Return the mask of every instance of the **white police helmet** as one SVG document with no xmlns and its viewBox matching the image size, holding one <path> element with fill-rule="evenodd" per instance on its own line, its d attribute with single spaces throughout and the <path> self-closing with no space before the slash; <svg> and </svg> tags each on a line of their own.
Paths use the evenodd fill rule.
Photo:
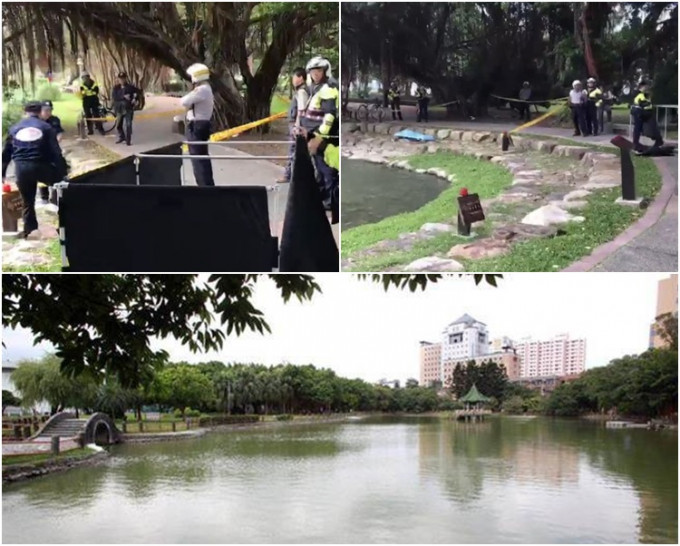
<svg viewBox="0 0 680 546">
<path fill-rule="evenodd" d="M 196 83 L 204 81 L 208 81 L 210 77 L 210 72 L 209 68 L 205 65 L 200 63 L 196 63 L 187 68 L 187 73 L 191 78 L 192 83 Z"/>
<path fill-rule="evenodd" d="M 332 77 L 330 61 L 320 56 L 315 56 L 308 62 L 306 68 L 308 73 L 311 69 L 320 68 L 324 69 L 326 78 Z"/>
<path fill-rule="evenodd" d="M 572 88 L 574 88 L 578 85 L 582 85 L 582 82 L 579 80 L 574 80 L 572 84 Z"/>
</svg>

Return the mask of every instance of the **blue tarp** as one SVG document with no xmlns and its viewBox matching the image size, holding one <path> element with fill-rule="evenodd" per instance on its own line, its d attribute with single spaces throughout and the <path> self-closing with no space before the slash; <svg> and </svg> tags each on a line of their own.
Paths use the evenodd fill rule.
<svg viewBox="0 0 680 546">
<path fill-rule="evenodd" d="M 420 141 L 420 142 L 429 141 L 433 141 L 436 139 L 432 136 L 421 133 L 406 129 L 408 130 L 403 130 L 393 135 L 397 138 L 401 138 L 409 140 Z"/>
</svg>

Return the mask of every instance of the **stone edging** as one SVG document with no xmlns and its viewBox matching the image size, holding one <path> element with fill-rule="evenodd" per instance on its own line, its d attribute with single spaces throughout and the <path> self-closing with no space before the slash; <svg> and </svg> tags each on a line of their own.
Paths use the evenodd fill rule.
<svg viewBox="0 0 680 546">
<path fill-rule="evenodd" d="M 194 430 L 175 432 L 143 433 L 121 433 L 120 436 L 121 443 L 145 443 L 176 440 L 189 439 L 202 436 L 207 433 L 208 429 L 204 428 L 199 428 Z"/>
<path fill-rule="evenodd" d="M 675 190 L 675 182 L 666 165 L 661 161 L 656 160 L 655 163 L 662 176 L 662 186 L 643 216 L 612 240 L 595 248 L 591 254 L 573 263 L 561 271 L 568 272 L 585 272 L 591 270 L 621 248 L 646 231 L 659 221 Z"/>
<path fill-rule="evenodd" d="M 96 464 L 104 460 L 108 457 L 108 453 L 104 450 L 100 450 L 86 457 L 80 458 L 66 458 L 56 461 L 30 464 L 12 465 L 7 467 L 3 467 L 2 474 L 2 480 L 3 484 L 30 479 L 82 466 Z"/>
</svg>

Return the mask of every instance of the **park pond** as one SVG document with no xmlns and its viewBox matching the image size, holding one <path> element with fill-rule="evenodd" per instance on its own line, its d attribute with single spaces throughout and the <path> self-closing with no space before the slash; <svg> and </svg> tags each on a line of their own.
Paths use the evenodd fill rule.
<svg viewBox="0 0 680 546">
<path fill-rule="evenodd" d="M 377 222 L 382 219 L 404 212 L 414 211 L 436 198 L 449 185 L 448 181 L 429 175 L 415 173 L 399 169 L 392 169 L 385 166 L 364 161 L 342 158 L 342 230 L 360 225 Z"/>
<path fill-rule="evenodd" d="M 493 417 L 482 423 L 466 424 L 439 418 L 372 417 L 336 423 L 284 426 L 214 433 L 193 440 L 113 446 L 105 463 L 3 487 L 3 543 L 380 543 L 619 543 L 642 542 L 677 543 L 677 484 L 678 444 L 676 432 L 605 428 L 591 422 L 534 418 Z"/>
</svg>

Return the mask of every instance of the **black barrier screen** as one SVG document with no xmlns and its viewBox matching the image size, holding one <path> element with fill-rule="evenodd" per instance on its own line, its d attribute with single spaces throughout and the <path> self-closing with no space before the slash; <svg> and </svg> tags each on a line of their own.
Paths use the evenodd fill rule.
<svg viewBox="0 0 680 546">
<path fill-rule="evenodd" d="M 296 143 L 296 150 L 282 234 L 280 268 L 281 272 L 333 272 L 339 270 L 339 254 L 329 221 L 325 213 L 305 139 L 298 136 Z"/>
<path fill-rule="evenodd" d="M 65 228 L 65 248 L 70 271 L 94 272 L 270 272 L 274 266 L 275 242 L 270 233 L 266 189 L 262 187 L 160 187 L 95 185 L 91 184 L 77 185 L 70 184 L 63 192 L 59 208 L 60 227 Z"/>
<path fill-rule="evenodd" d="M 140 185 L 144 186 L 151 185 L 180 186 L 181 184 L 182 146 L 180 142 L 145 152 L 145 154 L 158 155 L 176 155 L 179 159 L 163 158 L 156 159 L 147 157 L 139 157 L 139 169 Z"/>
<path fill-rule="evenodd" d="M 123 159 L 77 176 L 69 177 L 70 181 L 76 184 L 121 185 L 136 185 L 136 170 L 134 157 L 128 157 Z"/>
</svg>

